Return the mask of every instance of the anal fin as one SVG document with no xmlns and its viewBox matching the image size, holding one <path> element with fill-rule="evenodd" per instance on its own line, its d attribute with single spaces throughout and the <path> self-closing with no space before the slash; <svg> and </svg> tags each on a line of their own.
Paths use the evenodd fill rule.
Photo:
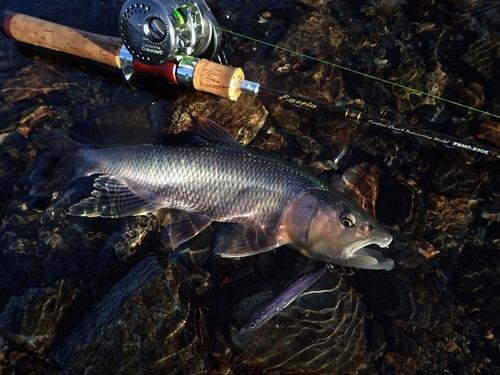
<svg viewBox="0 0 500 375">
<path fill-rule="evenodd" d="M 92 191 L 91 196 L 82 200 L 78 203 L 71 206 L 68 213 L 76 216 L 99 217 L 115 218 L 143 214 L 154 211 L 162 207 L 158 204 L 136 194 L 131 188 L 126 180 L 119 177 L 107 175 L 101 175 L 96 178 L 93 185 L 96 190 Z"/>
<path fill-rule="evenodd" d="M 271 250 L 282 245 L 277 237 L 267 235 L 261 226 L 255 222 L 247 221 L 239 224 L 231 234 L 220 244 L 216 247 L 215 251 L 219 256 L 227 258 L 251 256 Z"/>
</svg>

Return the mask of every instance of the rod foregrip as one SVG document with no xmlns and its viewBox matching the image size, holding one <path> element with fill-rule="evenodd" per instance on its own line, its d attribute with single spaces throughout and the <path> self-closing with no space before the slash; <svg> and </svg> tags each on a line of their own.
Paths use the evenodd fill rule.
<svg viewBox="0 0 500 375">
<path fill-rule="evenodd" d="M 43 20 L 19 13 L 7 13 L 4 19 L 4 30 L 9 37 L 19 42 L 56 51 L 65 53 L 87 59 L 119 69 L 120 65 L 119 52 L 122 42 L 120 38 L 100 35 L 87 32 Z"/>
<path fill-rule="evenodd" d="M 240 96 L 241 92 L 239 84 L 244 78 L 244 71 L 240 68 L 236 68 L 223 65 L 205 59 L 201 59 L 194 68 L 192 80 L 192 85 L 196 90 L 211 93 L 231 100 L 235 100 Z"/>
</svg>

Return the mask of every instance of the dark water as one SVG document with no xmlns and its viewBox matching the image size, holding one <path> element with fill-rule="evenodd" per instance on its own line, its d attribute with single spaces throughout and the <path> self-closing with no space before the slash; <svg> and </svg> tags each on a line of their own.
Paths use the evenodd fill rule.
<svg viewBox="0 0 500 375">
<path fill-rule="evenodd" d="M 359 374 L 498 374 L 500 341 L 500 172 L 498 159 L 352 123 L 334 116 L 299 109 L 266 100 L 261 103 L 246 98 L 234 103 L 143 77 L 136 93 L 125 84 L 119 74 L 88 63 L 18 46 L 1 34 L 0 38 L 0 374 L 222 373 L 233 374 L 286 373 Z M 40 152 L 26 135 L 42 127 L 60 130 L 83 142 L 98 145 L 156 142 L 190 116 L 209 116 L 230 129 L 240 140 L 312 169 L 328 181 L 344 176 L 350 195 L 365 202 L 396 239 L 384 253 L 398 263 L 391 272 L 336 268 L 257 332 L 240 331 L 250 315 L 298 274 L 307 260 L 287 248 L 237 261 L 224 261 L 211 254 L 212 245 L 233 228 L 214 225 L 174 253 L 166 247 L 161 223 L 168 213 L 116 220 L 66 217 L 68 204 L 89 194 L 92 180 L 82 180 L 54 199 L 30 197 L 28 175 Z M 208 2 L 221 27 L 355 70 L 498 115 L 500 111 L 499 71 L 500 61 L 500 8 L 495 1 L 223 1 Z M 247 78 L 268 86 L 489 146 L 500 147 L 500 119 L 376 80 L 223 32 L 223 51 L 230 64 L 244 68 Z M 23 13 L 95 33 L 117 36 L 117 20 L 122 1 L 7 1 L 0 9 Z"/>
</svg>

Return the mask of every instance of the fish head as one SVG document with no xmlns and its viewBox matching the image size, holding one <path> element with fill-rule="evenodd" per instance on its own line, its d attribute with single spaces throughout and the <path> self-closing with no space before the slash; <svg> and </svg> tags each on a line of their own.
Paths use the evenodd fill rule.
<svg viewBox="0 0 500 375">
<path fill-rule="evenodd" d="M 373 244 L 386 248 L 392 241 L 392 237 L 384 227 L 370 214 L 348 198 L 333 190 L 314 190 L 307 192 L 297 199 L 289 204 L 283 217 L 282 228 L 289 244 L 308 257 L 321 261 L 359 268 L 388 270 L 394 268 L 394 262 L 390 259 L 384 258 L 380 252 L 365 247 Z"/>
</svg>

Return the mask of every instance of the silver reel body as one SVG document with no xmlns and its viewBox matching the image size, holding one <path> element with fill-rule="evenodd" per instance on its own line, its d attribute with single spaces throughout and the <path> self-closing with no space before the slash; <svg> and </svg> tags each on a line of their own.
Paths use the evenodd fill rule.
<svg viewBox="0 0 500 375">
<path fill-rule="evenodd" d="M 148 65 L 159 65 L 166 61 L 177 60 L 184 55 L 211 59 L 217 54 L 220 48 L 220 33 L 217 29 L 218 24 L 206 3 L 202 0 L 149 0 L 135 1 L 129 0 L 122 6 L 119 18 L 119 27 L 120 35 L 126 48 L 134 58 Z"/>
</svg>

